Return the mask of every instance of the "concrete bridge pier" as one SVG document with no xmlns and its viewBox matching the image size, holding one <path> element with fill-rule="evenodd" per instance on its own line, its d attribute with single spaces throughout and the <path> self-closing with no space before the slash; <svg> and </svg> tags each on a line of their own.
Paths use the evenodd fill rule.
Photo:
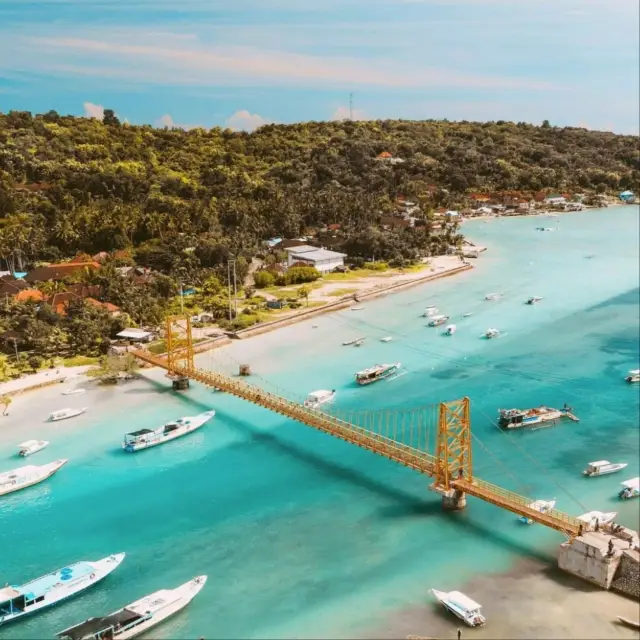
<svg viewBox="0 0 640 640">
<path fill-rule="evenodd" d="M 450 490 L 442 492 L 442 506 L 444 511 L 458 511 L 466 508 L 466 494 L 463 492 L 456 489 L 450 489 Z"/>
<path fill-rule="evenodd" d="M 184 376 L 181 376 L 174 378 L 172 382 L 172 386 L 174 390 L 185 390 L 189 389 L 190 381 L 188 377 Z"/>
</svg>

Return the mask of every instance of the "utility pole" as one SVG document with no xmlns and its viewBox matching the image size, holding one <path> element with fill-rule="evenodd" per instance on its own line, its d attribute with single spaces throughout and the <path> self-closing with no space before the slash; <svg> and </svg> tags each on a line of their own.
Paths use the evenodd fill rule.
<svg viewBox="0 0 640 640">
<path fill-rule="evenodd" d="M 233 318 L 232 318 L 231 295 L 231 262 L 232 261 L 228 260 L 228 288 L 229 310 L 229 321 L 231 322 Z"/>
<path fill-rule="evenodd" d="M 351 91 L 350 96 L 350 104 L 349 108 L 350 120 L 353 121 L 353 94 Z"/>
<path fill-rule="evenodd" d="M 184 315 L 184 302 L 183 285 L 181 281 L 180 286 L 180 290 L 181 310 L 181 315 Z"/>
<path fill-rule="evenodd" d="M 237 293 L 236 272 L 236 262 L 234 258 L 233 263 L 233 278 L 234 296 L 234 300 L 235 316 L 237 317 L 238 312 L 237 305 Z"/>
</svg>

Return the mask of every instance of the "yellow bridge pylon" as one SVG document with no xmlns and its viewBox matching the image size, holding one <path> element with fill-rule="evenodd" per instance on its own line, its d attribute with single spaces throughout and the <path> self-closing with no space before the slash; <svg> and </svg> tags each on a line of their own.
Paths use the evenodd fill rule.
<svg viewBox="0 0 640 640">
<path fill-rule="evenodd" d="M 469 398 L 409 410 L 350 413 L 348 418 L 313 409 L 235 378 L 212 371 L 200 369 L 195 366 L 190 317 L 172 316 L 166 322 L 167 355 L 163 358 L 144 350 L 132 351 L 133 355 L 148 363 L 165 369 L 174 380 L 174 388 L 186 389 L 189 378 L 233 395 L 382 456 L 434 478 L 430 489 L 442 495 L 443 507 L 447 509 L 463 509 L 466 505 L 466 496 L 471 495 L 561 532 L 570 538 L 579 534 L 580 524 L 576 518 L 555 509 L 542 513 L 531 506 L 533 500 L 484 481 L 473 476 L 472 458 L 470 406 Z M 435 449 L 435 455 L 428 452 Z"/>
</svg>

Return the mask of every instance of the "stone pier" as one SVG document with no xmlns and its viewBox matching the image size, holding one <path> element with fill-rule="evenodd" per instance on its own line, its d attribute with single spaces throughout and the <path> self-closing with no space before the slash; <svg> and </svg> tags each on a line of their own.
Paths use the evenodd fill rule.
<svg viewBox="0 0 640 640">
<path fill-rule="evenodd" d="M 190 383 L 189 378 L 185 376 L 181 376 L 176 378 L 172 382 L 172 386 L 174 390 L 185 390 L 189 389 Z"/>
<path fill-rule="evenodd" d="M 445 490 L 444 488 L 437 486 L 435 483 L 429 486 L 430 490 L 440 494 L 442 497 L 442 506 L 444 511 L 458 511 L 466 508 L 466 495 L 464 492 L 454 489 Z"/>
<path fill-rule="evenodd" d="M 560 547 L 558 557 L 558 567 L 565 571 L 608 590 L 612 589 L 635 599 L 640 599 L 640 550 L 638 532 L 622 528 L 617 531 L 607 528 L 600 531 L 586 531 L 582 535 L 564 543 Z"/>
</svg>

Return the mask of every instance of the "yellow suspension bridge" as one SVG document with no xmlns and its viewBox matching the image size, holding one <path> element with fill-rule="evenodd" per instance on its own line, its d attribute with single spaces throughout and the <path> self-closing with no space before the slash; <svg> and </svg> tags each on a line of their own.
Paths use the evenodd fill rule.
<svg viewBox="0 0 640 640">
<path fill-rule="evenodd" d="M 195 367 L 190 318 L 175 317 L 167 318 L 166 333 L 167 355 L 161 358 L 141 349 L 132 352 L 134 356 L 147 363 L 165 369 L 179 388 L 191 379 L 235 396 L 399 463 L 435 479 L 430 489 L 442 495 L 443 507 L 452 510 L 463 509 L 466 505 L 466 495 L 473 496 L 554 529 L 572 538 L 580 534 L 580 523 L 575 517 L 554 509 L 543 513 L 529 506 L 533 500 L 489 483 L 473 476 L 471 436 L 470 403 L 468 398 L 439 404 L 437 411 L 437 418 L 435 455 L 429 452 L 430 427 L 434 422 L 435 407 L 395 411 L 353 413 L 345 417 L 335 416 L 320 410 L 310 408 L 235 378 Z"/>
</svg>

